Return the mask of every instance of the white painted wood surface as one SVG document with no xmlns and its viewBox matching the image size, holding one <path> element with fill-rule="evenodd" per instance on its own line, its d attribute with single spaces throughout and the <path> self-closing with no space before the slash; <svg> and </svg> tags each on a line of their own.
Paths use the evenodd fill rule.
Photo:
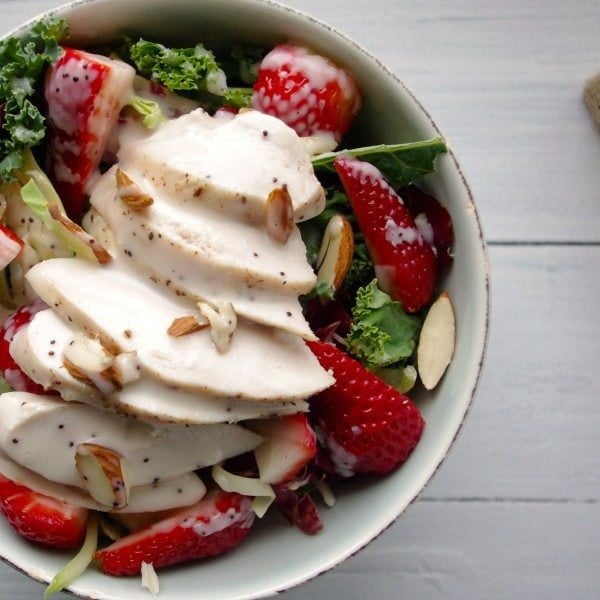
<svg viewBox="0 0 600 600">
<path fill-rule="evenodd" d="M 307 585 L 281 595 L 288 600 L 315 598 L 354 600 L 528 599 L 594 599 L 600 597 L 600 199 L 600 133 L 585 110 L 580 93 L 585 79 L 600 71 L 600 1 L 508 0 L 497 2 L 490 0 L 287 0 L 289 4 L 330 23 L 357 40 L 397 73 L 430 111 L 457 154 L 474 191 L 490 244 L 493 291 L 492 333 L 484 375 L 470 416 L 448 459 L 418 501 L 389 530 L 356 557 Z M 0 33 L 57 4 L 60 0 L 0 0 Z M 44 588 L 0 564 L 0 598 L 14 600 L 40 599 Z"/>
</svg>

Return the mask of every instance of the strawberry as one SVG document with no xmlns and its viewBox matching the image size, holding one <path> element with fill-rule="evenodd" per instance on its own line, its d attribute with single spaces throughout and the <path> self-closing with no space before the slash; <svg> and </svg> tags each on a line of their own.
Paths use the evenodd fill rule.
<svg viewBox="0 0 600 600">
<path fill-rule="evenodd" d="M 321 341 L 309 341 L 308 345 L 323 367 L 331 371 L 336 380 L 335 384 L 313 398 L 311 402 L 311 410 L 320 440 L 327 448 L 338 473 L 347 477 L 357 473 L 387 473 L 405 461 L 419 440 L 424 426 L 424 421 L 419 411 L 409 398 L 399 393 L 335 346 Z"/>
<path fill-rule="evenodd" d="M 5 268 L 20 252 L 24 245 L 24 243 L 18 235 L 10 228 L 4 225 L 0 224 L 0 270 Z"/>
<path fill-rule="evenodd" d="M 46 309 L 47 305 L 40 300 L 36 300 L 30 304 L 23 306 L 6 318 L 0 330 L 0 372 L 5 380 L 14 390 L 23 391 L 39 394 L 45 394 L 47 393 L 42 386 L 30 379 L 19 367 L 10 354 L 10 343 L 17 332 L 24 326 L 29 323 L 35 314 L 41 310 Z"/>
<path fill-rule="evenodd" d="M 296 131 L 301 136 L 328 133 L 338 143 L 350 127 L 361 104 L 360 92 L 354 79 L 348 72 L 338 67 L 328 59 L 314 53 L 302 46 L 287 43 L 278 45 L 266 55 L 259 67 L 258 75 L 254 85 L 252 104 L 253 108 L 279 118 Z"/>
<path fill-rule="evenodd" d="M 305 414 L 299 413 L 291 415 L 268 419 L 259 419 L 245 422 L 245 426 L 259 435 L 263 436 L 264 440 L 254 451 L 260 475 L 260 479 L 266 483 L 279 484 L 289 481 L 294 478 L 303 467 L 315 456 L 317 447 L 315 434 Z"/>
<path fill-rule="evenodd" d="M 341 156 L 336 159 L 334 164 L 343 184 L 372 259 L 380 288 L 402 304 L 406 312 L 416 312 L 430 301 L 435 286 L 437 269 L 435 255 L 431 246 L 423 237 L 402 200 L 384 179 L 379 170 L 370 164 L 349 156 Z"/>
<path fill-rule="evenodd" d="M 107 547 L 95 553 L 94 562 L 104 573 L 116 576 L 140 574 L 142 562 L 149 563 L 158 568 L 220 554 L 234 547 L 242 541 L 249 532 L 254 518 L 249 497 L 216 490 L 209 493 L 196 505 L 177 510 L 170 516 L 124 537 Z"/>
<path fill-rule="evenodd" d="M 42 545 L 60 549 L 70 549 L 79 547 L 82 543 L 85 536 L 89 511 L 84 508 L 74 506 L 64 502 L 33 491 L 25 486 L 14 482 L 0 475 L 0 510 L 8 522 L 19 535 L 27 539 Z"/>
<path fill-rule="evenodd" d="M 84 212 L 86 197 L 86 185 L 102 160 L 111 133 L 118 121 L 119 113 L 131 95 L 134 70 L 124 63 L 75 49 L 66 48 L 61 56 L 49 69 L 45 84 L 45 97 L 48 107 L 49 129 L 49 173 L 70 217 L 77 221 Z"/>
<path fill-rule="evenodd" d="M 452 221 L 449 213 L 434 196 L 428 194 L 413 184 L 401 189 L 402 196 L 409 211 L 426 240 L 432 245 L 436 252 L 437 263 L 440 269 L 449 265 L 453 261 L 452 248 L 454 237 Z"/>
</svg>

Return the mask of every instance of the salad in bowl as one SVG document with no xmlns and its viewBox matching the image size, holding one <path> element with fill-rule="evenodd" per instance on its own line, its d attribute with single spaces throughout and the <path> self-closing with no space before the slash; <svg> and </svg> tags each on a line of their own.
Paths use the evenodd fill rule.
<svg viewBox="0 0 600 600">
<path fill-rule="evenodd" d="M 486 337 L 487 285 L 485 250 L 469 191 L 442 137 L 410 94 L 366 53 L 338 34 L 294 11 L 268 2 L 105 2 L 76 3 L 39 19 L 0 41 L 0 296 L 5 312 L 0 339 L 0 504 L 6 560 L 49 584 L 46 596 L 63 588 L 89 598 L 136 598 L 148 593 L 191 598 L 199 586 L 217 599 L 262 597 L 295 585 L 338 563 L 382 531 L 419 492 L 444 456 L 465 415 L 477 380 Z"/>
</svg>

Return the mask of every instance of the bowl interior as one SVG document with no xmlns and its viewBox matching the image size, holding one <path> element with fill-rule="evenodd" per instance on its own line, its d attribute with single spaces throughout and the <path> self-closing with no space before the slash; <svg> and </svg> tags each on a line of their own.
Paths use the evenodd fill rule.
<svg viewBox="0 0 600 600">
<path fill-rule="evenodd" d="M 486 341 L 489 297 L 487 256 L 480 224 L 469 189 L 451 152 L 439 159 L 437 172 L 424 178 L 422 185 L 437 196 L 451 212 L 456 233 L 455 262 L 443 285 L 453 300 L 457 318 L 457 344 L 454 359 L 440 386 L 433 392 L 416 397 L 427 423 L 422 439 L 406 464 L 388 477 L 347 483 L 336 487 L 337 507 L 321 510 L 326 527 L 320 535 L 311 538 L 290 527 L 275 514 L 256 524 L 254 533 L 238 549 L 222 557 L 160 573 L 161 599 L 227 600 L 264 597 L 307 580 L 328 569 L 356 551 L 387 527 L 420 492 L 445 456 L 467 412 L 478 379 Z M 366 99 L 355 128 L 355 142 L 362 144 L 414 141 L 441 135 L 427 113 L 397 79 L 364 50 L 329 27 L 305 15 L 265 0 L 108 0 L 83 0 L 54 11 L 70 21 L 74 44 L 94 45 L 111 41 L 119 32 L 128 31 L 168 43 L 187 44 L 200 42 L 217 51 L 243 39 L 269 46 L 287 39 L 300 40 L 350 69 L 356 75 Z M 29 545 L 9 533 L 4 521 L 0 520 L 4 559 L 36 579 L 47 582 L 69 557 L 53 555 Z M 71 587 L 74 593 L 94 599 L 131 600 L 148 598 L 138 578 L 112 579 L 90 570 Z"/>
</svg>

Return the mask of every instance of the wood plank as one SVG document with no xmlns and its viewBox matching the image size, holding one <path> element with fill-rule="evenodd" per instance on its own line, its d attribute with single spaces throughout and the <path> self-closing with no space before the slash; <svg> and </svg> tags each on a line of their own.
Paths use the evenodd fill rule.
<svg viewBox="0 0 600 600">
<path fill-rule="evenodd" d="M 600 460 L 598 450 L 600 446 L 600 379 L 598 372 L 600 317 L 598 302 L 600 298 L 600 247 L 492 247 L 492 329 L 483 378 L 468 420 L 449 457 L 425 492 L 428 497 L 468 497 L 600 499 Z"/>
</svg>

